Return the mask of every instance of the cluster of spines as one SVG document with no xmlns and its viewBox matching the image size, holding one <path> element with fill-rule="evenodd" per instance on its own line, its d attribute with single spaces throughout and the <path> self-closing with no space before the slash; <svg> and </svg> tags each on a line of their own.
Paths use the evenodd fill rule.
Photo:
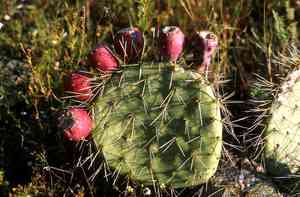
<svg viewBox="0 0 300 197">
<path fill-rule="evenodd" d="M 129 149 L 133 151 L 135 146 L 140 147 L 146 147 L 148 155 L 144 155 L 150 163 L 155 161 L 155 155 L 164 153 L 168 154 L 168 150 L 175 149 L 178 151 L 178 155 L 182 155 L 179 157 L 186 158 L 178 163 L 177 169 L 171 169 L 175 172 L 174 176 L 176 176 L 176 171 L 186 168 L 191 169 L 197 169 L 192 165 L 201 165 L 201 163 L 197 163 L 198 159 L 195 158 L 199 156 L 195 151 L 189 155 L 183 150 L 190 149 L 186 147 L 193 145 L 203 150 L 207 148 L 206 145 L 200 147 L 202 139 L 200 134 L 197 138 L 197 136 L 189 136 L 189 128 L 177 128 L 182 130 L 177 132 L 183 132 L 184 129 L 184 133 L 180 133 L 186 138 L 175 136 L 181 134 L 179 133 L 173 136 L 169 136 L 168 138 L 164 139 L 166 136 L 160 131 L 154 130 L 159 128 L 159 125 L 169 124 L 163 121 L 167 120 L 166 116 L 168 112 L 168 105 L 172 99 L 175 100 L 173 97 L 177 97 L 174 93 L 174 89 L 170 88 L 168 92 L 169 85 L 171 80 L 164 80 L 166 90 L 162 92 L 166 93 L 165 94 L 160 104 L 157 104 L 158 115 L 152 118 L 147 128 L 152 135 L 145 139 L 147 140 L 138 142 L 134 141 L 134 136 L 133 132 L 134 124 L 134 114 L 133 116 L 134 109 L 141 109 L 140 105 L 147 105 L 144 100 L 150 99 L 146 94 L 144 98 L 138 93 L 143 92 L 143 85 L 141 85 L 142 89 L 137 90 L 137 95 L 132 94 L 132 92 L 129 93 L 131 97 L 137 98 L 138 100 L 141 99 L 141 103 L 136 103 L 132 105 L 138 105 L 131 108 L 133 109 L 128 109 L 128 115 L 127 117 L 128 121 L 124 121 L 123 132 L 117 133 L 117 136 L 108 136 L 100 137 L 96 135 L 101 135 L 101 132 L 95 134 L 93 138 L 97 138 L 99 144 L 102 144 L 106 150 L 103 152 L 108 152 L 117 146 L 123 147 L 123 148 L 116 150 L 116 154 L 125 149 Z M 103 115 L 102 119 L 108 118 L 107 121 L 112 121 L 109 116 L 111 116 L 112 110 L 116 109 L 120 113 L 120 109 L 122 106 L 125 107 L 125 102 L 129 104 L 131 102 L 129 98 L 125 95 L 121 96 L 123 93 L 117 92 L 118 96 L 108 93 L 107 98 L 101 97 L 98 101 L 103 103 L 98 107 L 107 112 L 106 114 L 104 111 L 98 113 L 102 114 L 97 117 L 97 120 L 100 120 L 102 115 Z M 126 75 L 117 79 L 114 84 L 123 84 L 122 85 L 121 89 L 127 92 L 127 87 L 131 86 L 138 86 L 139 82 L 148 81 L 146 72 L 146 68 L 143 68 L 143 74 L 142 74 L 145 78 L 142 77 L 140 80 L 134 81 L 130 81 Z M 206 105 L 209 105 L 211 102 L 216 104 L 216 101 L 212 94 L 209 95 L 209 90 L 205 90 L 205 87 L 210 88 L 210 86 L 203 85 L 204 89 L 198 88 L 200 89 L 194 88 L 188 89 L 192 92 L 197 91 L 201 92 L 202 91 L 204 92 L 200 93 L 207 97 L 212 97 L 210 101 L 206 101 Z M 209 157 L 211 156 L 209 152 L 215 150 L 215 147 L 212 147 L 222 140 L 220 136 L 208 136 L 205 140 L 209 141 L 210 145 L 211 150 L 207 150 L 208 152 L 206 156 Z M 198 183 L 200 179 L 205 179 L 205 176 L 211 176 L 209 175 L 205 175 L 206 172 L 204 167 L 202 177 L 198 176 L 201 174 L 200 172 L 194 173 L 195 177 L 190 177 L 191 181 L 190 183 L 187 183 L 187 185 L 194 185 Z M 196 100 L 193 101 L 192 97 L 187 96 L 183 99 L 177 98 L 181 106 L 188 105 L 187 101 L 190 102 L 202 102 Z M 199 125 L 204 127 L 207 122 L 215 121 L 213 117 L 211 120 L 203 114 L 203 119 L 200 118 Z M 152 173 L 153 179 L 146 178 L 148 179 L 148 183 L 153 181 L 157 182 L 158 178 L 155 177 L 155 170 Z M 118 165 L 123 162 L 126 163 L 128 156 L 124 156 L 122 161 L 117 161 Z M 176 126 L 182 126 L 187 127 L 186 123 L 179 122 L 181 120 L 176 120 L 179 124 Z M 99 121 L 98 123 L 99 127 L 105 127 L 105 121 Z M 110 135 L 113 129 L 106 132 L 102 132 L 103 135 Z M 151 172 L 151 168 L 151 164 L 147 164 L 145 168 Z M 124 169 L 119 169 L 115 165 L 116 171 L 122 171 L 122 174 L 124 174 Z M 107 139 L 113 139 L 114 137 L 115 141 L 114 142 L 107 142 Z M 154 86 L 160 83 L 156 81 L 151 83 Z M 120 116 L 120 120 L 116 120 L 116 122 L 121 121 L 121 119 L 124 119 L 125 115 L 124 116 Z M 171 180 L 173 175 L 169 175 L 167 179 Z M 184 82 L 184 76 L 182 81 L 180 81 L 182 84 L 190 82 Z M 164 179 L 164 184 L 167 185 L 168 181 Z M 115 87 L 110 88 L 108 86 L 108 92 Z M 158 143 L 153 143 L 158 141 L 163 142 L 162 144 Z M 172 75 L 173 70 L 168 74 Z M 122 83 L 119 83 L 119 80 L 123 80 Z M 134 157 L 129 160 L 136 160 Z M 141 177 L 134 177 L 141 180 Z M 217 106 L 214 110 L 219 110 Z M 216 162 L 218 162 L 219 158 L 216 158 Z M 118 91 L 116 86 L 116 90 L 111 92 Z M 156 77 L 156 78 L 160 78 L 156 74 Z M 117 106 L 118 102 L 121 106 Z M 157 80 L 155 78 L 154 77 L 153 81 Z M 155 162 L 152 165 L 157 165 Z M 153 67 L 154 70 L 158 68 Z M 155 166 L 156 170 L 159 168 Z M 190 83 L 193 81 L 191 78 Z M 156 87 L 156 91 L 157 89 L 160 87 Z M 155 92 L 154 94 L 160 94 Z M 127 132 L 125 128 L 128 128 Z M 169 130 L 171 128 L 165 128 Z M 210 131 L 213 133 L 216 131 Z M 135 143 L 129 143 L 133 141 Z M 109 158 L 108 154 L 106 157 Z M 202 103 L 203 107 L 205 105 Z M 105 143 L 110 143 L 106 145 Z M 204 156 L 202 153 L 200 155 Z M 138 167 L 142 170 L 140 166 Z M 177 187 L 175 184 L 173 186 Z M 174 81 L 174 83 L 178 81 Z M 119 100 L 123 100 L 123 104 L 122 101 Z M 97 128 L 94 130 L 98 130 Z M 150 131 L 152 127 L 152 131 Z M 172 166 L 173 165 L 167 164 Z M 179 184 L 178 183 L 177 188 Z"/>
</svg>

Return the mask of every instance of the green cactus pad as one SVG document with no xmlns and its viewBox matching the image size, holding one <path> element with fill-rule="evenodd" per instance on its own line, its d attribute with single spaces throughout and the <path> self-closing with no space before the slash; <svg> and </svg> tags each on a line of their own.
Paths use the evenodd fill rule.
<svg viewBox="0 0 300 197">
<path fill-rule="evenodd" d="M 113 75 L 105 86 L 104 95 L 98 98 L 95 105 L 95 117 L 96 127 L 93 134 L 95 142 L 102 152 L 107 164 L 117 173 L 127 175 L 134 180 L 145 185 L 164 185 L 176 188 L 197 185 L 207 181 L 216 171 L 221 154 L 222 140 L 222 125 L 218 100 L 214 95 L 211 85 L 205 84 L 194 78 L 195 73 L 167 64 L 138 65 L 123 67 L 122 72 Z"/>
<path fill-rule="evenodd" d="M 300 80 L 292 82 L 292 85 L 286 85 L 291 82 L 287 82 L 284 86 L 283 91 L 279 96 L 272 106 L 271 113 L 271 118 L 267 129 L 265 134 L 266 138 L 265 150 L 267 161 L 267 168 L 269 172 L 275 175 L 286 175 L 289 173 L 294 173 L 300 170 Z"/>
</svg>

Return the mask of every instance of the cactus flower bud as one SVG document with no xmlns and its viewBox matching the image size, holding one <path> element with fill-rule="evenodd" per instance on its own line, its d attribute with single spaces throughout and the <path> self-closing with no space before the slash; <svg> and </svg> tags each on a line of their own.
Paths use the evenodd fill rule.
<svg viewBox="0 0 300 197">
<path fill-rule="evenodd" d="M 194 41 L 193 51 L 194 58 L 198 64 L 199 62 L 200 64 L 197 71 L 202 72 L 208 72 L 209 68 L 209 66 L 211 63 L 211 59 L 213 54 L 215 50 L 218 46 L 218 39 L 216 35 L 211 32 L 207 31 L 199 31 L 201 32 L 197 32 L 197 35 Z"/>
<path fill-rule="evenodd" d="M 77 108 L 73 107 L 74 108 L 69 108 L 64 114 L 59 117 L 59 122 L 58 126 L 64 130 L 64 134 L 65 138 L 71 141 L 79 142 L 79 141 L 84 139 L 90 135 L 92 128 L 92 121 L 88 113 L 88 112 L 81 108 Z"/>
<path fill-rule="evenodd" d="M 98 69 L 104 72 L 107 72 L 117 70 L 119 67 L 119 63 L 117 59 L 114 55 L 112 51 L 110 49 L 106 44 L 101 43 L 90 53 L 89 58 L 89 63 L 91 66 L 95 66 Z"/>
<path fill-rule="evenodd" d="M 160 33 L 160 38 L 161 54 L 166 58 L 171 61 L 176 61 L 179 57 L 183 50 L 185 37 L 183 33 L 180 29 L 179 27 L 173 26 L 165 26 Z"/>
<path fill-rule="evenodd" d="M 114 40 L 114 45 L 117 52 L 122 58 L 125 63 L 133 63 L 138 61 L 141 57 L 142 51 L 143 51 L 144 41 L 142 32 L 137 28 L 135 27 L 131 27 L 133 28 L 128 28 L 122 29 L 118 31 Z"/>
<path fill-rule="evenodd" d="M 78 72 L 74 72 L 67 76 L 67 77 L 65 81 L 65 90 L 69 91 L 73 94 L 75 98 L 81 101 L 86 101 L 90 99 L 91 99 L 92 95 L 93 95 L 91 85 L 91 79 L 87 76 Z"/>
</svg>

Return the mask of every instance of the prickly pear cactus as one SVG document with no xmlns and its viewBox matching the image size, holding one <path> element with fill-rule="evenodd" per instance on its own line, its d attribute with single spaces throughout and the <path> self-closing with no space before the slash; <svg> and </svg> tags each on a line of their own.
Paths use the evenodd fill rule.
<svg viewBox="0 0 300 197">
<path fill-rule="evenodd" d="M 145 185 L 169 186 L 175 188 L 193 186 L 207 181 L 215 172 L 221 155 L 222 139 L 222 127 L 219 102 L 215 96 L 211 85 L 204 83 L 200 80 L 195 79 L 196 74 L 173 65 L 160 63 L 159 64 L 124 66 L 121 72 L 113 74 L 111 79 L 106 83 L 103 95 L 96 100 L 94 118 L 96 125 L 93 134 L 93 138 L 103 154 L 106 164 L 114 170 L 114 175 L 124 174 Z"/>
<path fill-rule="evenodd" d="M 270 173 L 277 175 L 287 175 L 287 173 L 294 173 L 300 170 L 300 79 L 300 71 L 295 71 L 289 76 L 289 80 L 285 83 L 282 88 L 282 92 L 278 95 L 277 99 L 272 106 L 271 113 L 272 115 L 268 127 L 266 131 L 266 138 L 265 151 L 267 159 L 267 167 Z"/>
</svg>

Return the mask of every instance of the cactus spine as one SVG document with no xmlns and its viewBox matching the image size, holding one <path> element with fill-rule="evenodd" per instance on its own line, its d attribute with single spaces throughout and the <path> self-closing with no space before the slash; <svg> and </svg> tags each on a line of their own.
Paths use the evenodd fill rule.
<svg viewBox="0 0 300 197">
<path fill-rule="evenodd" d="M 200 184 L 207 181 L 216 171 L 221 154 L 222 142 L 222 126 L 219 103 L 214 94 L 212 86 L 194 78 L 196 74 L 192 72 L 171 64 L 156 64 L 124 66 L 120 72 L 113 74 L 111 79 L 106 83 L 103 95 L 96 100 L 94 117 L 96 125 L 93 135 L 95 142 L 102 152 L 107 164 L 114 169 L 116 174 L 129 175 L 132 179 L 145 185 L 164 185 L 176 188 L 186 187 Z"/>
</svg>

